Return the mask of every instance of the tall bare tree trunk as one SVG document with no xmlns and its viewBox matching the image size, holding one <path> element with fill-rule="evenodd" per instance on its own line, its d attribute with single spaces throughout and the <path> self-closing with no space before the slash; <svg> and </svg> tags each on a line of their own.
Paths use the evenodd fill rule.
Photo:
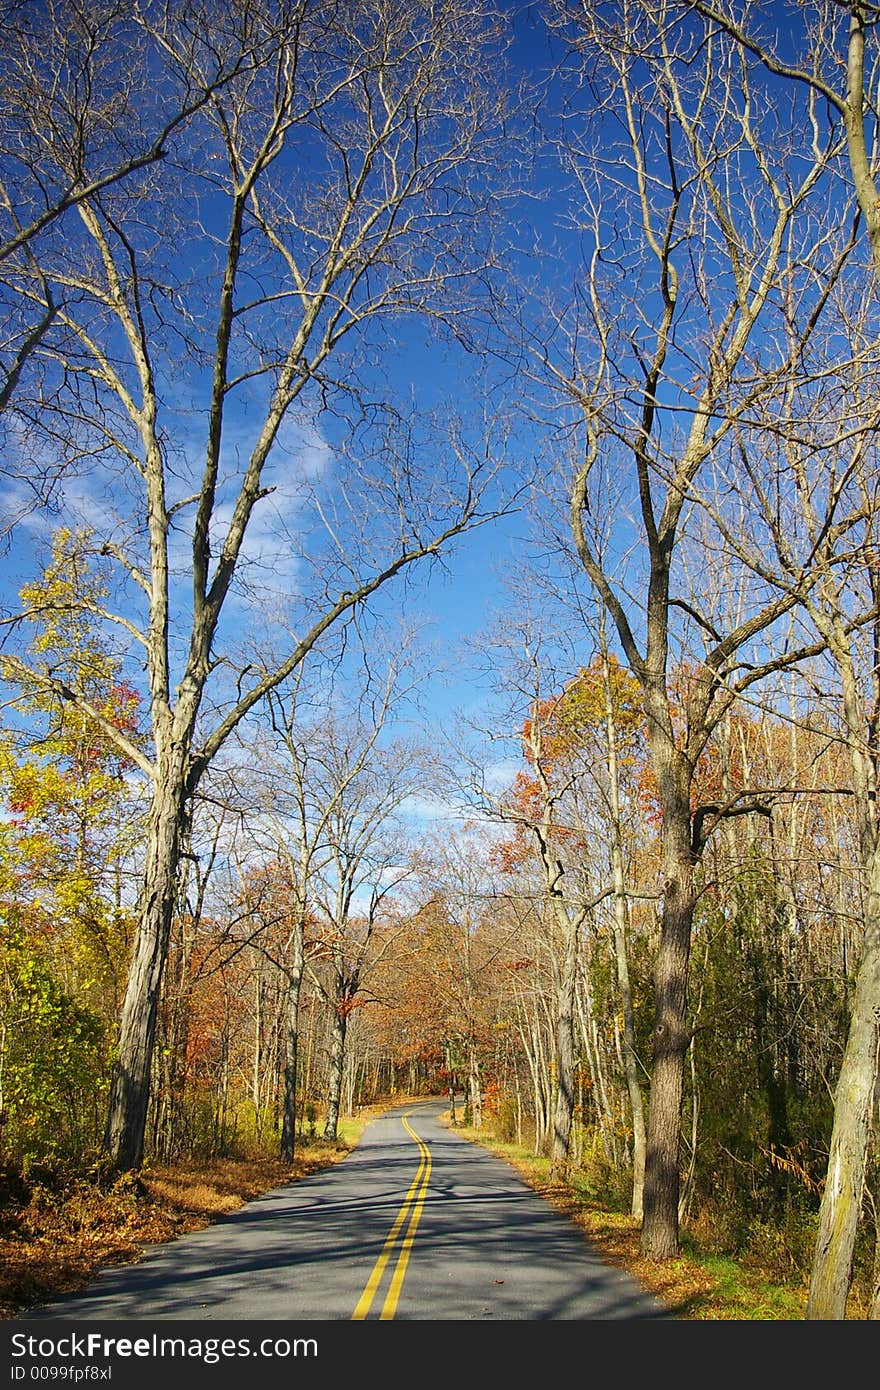
<svg viewBox="0 0 880 1390">
<path fill-rule="evenodd" d="M 162 1127 L 159 1133 L 159 1149 L 165 1159 L 170 1160 L 179 1155 L 185 1115 L 186 1093 L 186 1063 L 190 1030 L 190 1006 L 192 990 L 191 973 L 191 961 L 194 943 L 194 933 L 191 921 L 178 918 L 179 947 L 175 953 L 176 978 L 172 984 L 167 1039 L 162 1041 L 169 1055 L 162 1060 L 165 1077 L 164 1090 L 166 1101 Z M 163 995 L 168 1000 L 169 982 L 166 971 L 163 975 Z"/>
<path fill-rule="evenodd" d="M 565 911 L 557 912 L 557 918 L 564 931 L 563 950 L 557 993 L 556 1020 L 556 1048 L 557 1082 L 552 1151 L 552 1171 L 557 1175 L 564 1169 L 568 1159 L 575 1100 L 574 1029 L 575 1001 L 580 918 L 571 919 Z"/>
<path fill-rule="evenodd" d="M 294 932 L 290 955 L 290 963 L 285 973 L 287 984 L 285 1002 L 285 1037 L 286 1047 L 283 1079 L 282 1124 L 280 1147 L 280 1158 L 289 1163 L 294 1158 L 296 1139 L 297 1097 L 298 1039 L 299 1004 L 304 966 L 304 956 L 302 928 L 298 927 Z"/>
<path fill-rule="evenodd" d="M 156 786 L 148 826 L 137 935 L 122 1009 L 119 1048 L 111 1085 L 104 1145 L 115 1167 L 122 1171 L 139 1167 L 142 1163 L 151 1083 L 151 1068 L 159 994 L 177 896 L 177 879 L 186 800 L 184 777 L 180 774 L 160 778 Z"/>
<path fill-rule="evenodd" d="M 610 1102 L 604 1071 L 593 1000 L 589 985 L 589 977 L 585 970 L 582 976 L 582 987 L 577 991 L 576 1000 L 581 1037 L 590 1075 L 590 1091 L 595 1119 L 595 1131 L 604 1153 L 612 1165 L 616 1167 L 620 1164 L 621 1159 L 615 1139 L 616 1122 Z"/>
<path fill-rule="evenodd" d="M 851 1282 L 853 1257 L 860 1215 L 876 1091 L 880 1037 L 880 926 L 880 844 L 873 855 L 865 913 L 865 935 L 852 1006 L 848 1038 L 835 1093 L 834 1119 L 826 1179 L 820 1206 L 819 1225 L 806 1315 L 807 1319 L 844 1319 Z"/>
<path fill-rule="evenodd" d="M 334 1141 L 337 1139 L 343 1076 L 347 1019 L 342 1000 L 331 1011 L 331 1026 L 328 1053 L 327 1108 L 323 1133 L 325 1139 Z"/>
<path fill-rule="evenodd" d="M 624 1038 L 623 1061 L 633 1135 L 633 1181 L 631 1203 L 631 1215 L 641 1223 L 644 1207 L 644 1182 L 647 1139 L 643 1099 L 638 1076 L 638 1062 L 627 944 L 628 911 L 625 889 L 619 774 L 613 695 L 605 636 L 603 608 L 601 638 L 611 821 L 611 861 L 613 890 L 613 930 L 618 987 L 620 991 Z"/>
<path fill-rule="evenodd" d="M 468 1039 L 467 1050 L 467 1101 L 472 1127 L 478 1129 L 482 1128 L 483 1119 L 482 1106 L 482 1090 L 479 1055 L 474 1038 L 471 1035 Z"/>
<path fill-rule="evenodd" d="M 695 901 L 688 798 L 678 783 L 670 757 L 660 779 L 664 808 L 662 839 L 663 889 L 661 933 L 654 974 L 654 1008 L 653 1059 L 647 1143 L 641 1251 L 647 1258 L 659 1261 L 675 1258 L 679 1252 L 680 1140 L 686 1054 L 690 1039 L 687 1023 L 687 984 L 691 934 Z"/>
</svg>

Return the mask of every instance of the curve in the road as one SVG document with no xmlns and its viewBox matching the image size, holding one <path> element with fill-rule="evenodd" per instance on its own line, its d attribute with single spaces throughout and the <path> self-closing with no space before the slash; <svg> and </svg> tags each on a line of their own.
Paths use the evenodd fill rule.
<svg viewBox="0 0 880 1390">
<path fill-rule="evenodd" d="M 254 1321 L 293 1320 L 449 1320 L 494 1321 L 656 1319 L 675 1315 L 627 1274 L 603 1261 L 577 1226 L 527 1186 L 513 1168 L 462 1137 L 439 1121 L 447 1102 L 436 1100 L 401 1106 L 368 1124 L 357 1147 L 341 1162 L 296 1183 L 263 1195 L 207 1228 L 146 1251 L 138 1264 L 106 1269 L 83 1291 L 26 1313 L 25 1319 Z"/>
</svg>

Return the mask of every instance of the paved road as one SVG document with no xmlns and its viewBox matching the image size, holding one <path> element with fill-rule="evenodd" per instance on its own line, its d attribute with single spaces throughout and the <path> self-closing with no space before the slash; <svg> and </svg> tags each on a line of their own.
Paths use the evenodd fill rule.
<svg viewBox="0 0 880 1390">
<path fill-rule="evenodd" d="M 341 1162 L 306 1179 L 260 1197 L 209 1228 L 149 1249 L 140 1264 L 106 1270 L 83 1292 L 19 1315 L 30 1321 L 166 1319 L 197 1320 L 469 1320 L 491 1321 L 662 1319 L 668 1312 L 625 1273 L 602 1262 L 575 1225 L 529 1188 L 510 1167 L 438 1122 L 447 1102 L 437 1100 L 402 1106 L 369 1123 L 356 1149 Z"/>
</svg>

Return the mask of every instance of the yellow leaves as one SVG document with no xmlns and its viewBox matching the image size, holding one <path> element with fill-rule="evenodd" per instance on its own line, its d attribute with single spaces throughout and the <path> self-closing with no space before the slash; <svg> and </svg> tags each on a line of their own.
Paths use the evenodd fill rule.
<svg viewBox="0 0 880 1390">
<path fill-rule="evenodd" d="M 90 878 L 84 874 L 74 871 L 69 873 L 57 883 L 55 892 L 58 906 L 65 915 L 72 916 L 76 915 L 81 907 L 87 903 L 94 893 L 94 884 Z"/>
<path fill-rule="evenodd" d="M 637 758 L 643 720 L 640 686 L 636 679 L 611 656 L 605 663 L 597 656 L 589 667 L 584 668 L 555 696 L 536 703 L 522 731 L 526 755 L 533 762 L 539 747 L 542 762 L 547 765 L 567 761 L 590 750 L 597 742 L 604 747 L 609 691 L 616 738 L 620 746 L 619 756 L 631 762 Z"/>
<path fill-rule="evenodd" d="M 77 694 L 102 696 L 115 680 L 118 664 L 102 641 L 96 618 L 107 596 L 107 585 L 90 558 L 91 534 L 86 528 L 75 532 L 62 527 L 54 534 L 51 558 L 42 576 L 20 589 L 23 615 L 33 630 L 29 646 L 35 676 L 30 681 L 7 662 L 0 661 L 0 676 L 22 689 L 20 708 L 45 710 L 58 703 L 45 677 L 55 672 L 63 675 L 64 683 Z"/>
<path fill-rule="evenodd" d="M 15 765 L 14 750 L 12 740 L 8 732 L 0 729 L 0 779 L 5 783 Z"/>
<path fill-rule="evenodd" d="M 83 605 L 99 603 L 107 596 L 107 586 L 95 569 L 89 565 L 88 553 L 92 535 L 86 527 L 74 532 L 67 528 L 60 528 L 54 533 L 51 558 L 43 575 L 37 580 L 23 586 L 20 595 L 25 609 L 40 626 L 44 634 L 51 634 L 83 614 Z M 45 649 L 47 639 L 41 634 L 39 641 L 41 649 Z"/>
<path fill-rule="evenodd" d="M 792 1176 L 808 1190 L 819 1196 L 823 1185 L 812 1176 L 799 1157 L 797 1150 L 803 1151 L 803 1144 L 795 1147 L 788 1147 L 783 1150 L 774 1146 L 772 1149 L 761 1148 L 761 1152 L 769 1161 L 772 1166 Z"/>
<path fill-rule="evenodd" d="M 72 945 L 81 929 L 106 938 L 104 945 L 120 932 L 108 924 L 113 910 L 104 900 L 103 882 L 108 870 L 128 852 L 124 823 L 131 824 L 125 760 L 86 710 L 56 693 L 51 677 L 57 672 L 68 689 L 131 737 L 137 737 L 138 694 L 119 680 L 118 663 L 107 646 L 95 614 L 106 596 L 105 584 L 90 562 L 90 533 L 59 529 L 54 538 L 51 560 L 42 576 L 21 590 L 25 612 L 35 630 L 30 646 L 32 677 L 0 662 L 0 673 L 19 689 L 16 706 L 27 718 L 23 733 L 29 746 L 21 753 L 8 732 L 0 738 L 0 794 L 11 818 L 0 830 L 0 879 L 5 897 L 36 922 L 42 918 L 51 934 L 73 933 L 68 943 L 71 959 L 78 954 Z"/>
</svg>

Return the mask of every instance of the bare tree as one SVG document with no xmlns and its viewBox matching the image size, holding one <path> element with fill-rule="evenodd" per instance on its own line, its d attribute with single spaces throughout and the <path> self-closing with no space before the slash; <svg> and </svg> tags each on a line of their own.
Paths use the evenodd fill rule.
<svg viewBox="0 0 880 1390">
<path fill-rule="evenodd" d="M 827 654 L 821 700 L 824 709 L 833 690 L 839 703 L 842 741 L 848 752 L 852 777 L 840 790 L 846 793 L 854 826 L 860 875 L 862 939 L 851 1002 L 848 1036 L 838 1075 L 826 1181 L 823 1188 L 807 1318 L 845 1317 L 873 1131 L 878 1058 L 877 1011 L 880 994 L 880 838 L 876 818 L 878 675 L 880 591 L 877 560 L 878 487 L 871 451 L 878 418 L 878 360 L 873 315 L 845 298 L 835 322 L 835 338 L 850 341 L 850 364 L 842 380 L 825 370 L 809 393 L 804 386 L 778 402 L 763 447 L 753 438 L 734 485 L 754 520 L 748 531 L 730 529 L 719 512 L 714 516 L 730 547 L 760 582 L 785 590 L 801 567 L 804 550 L 812 551 L 815 582 L 801 594 L 801 605 Z M 819 540 L 826 535 L 835 542 L 828 548 Z M 829 526 L 832 505 L 837 521 Z"/>
<path fill-rule="evenodd" d="M 592 866 L 584 850 L 591 789 L 586 756 L 575 731 L 566 739 L 563 710 L 569 690 L 565 682 L 544 690 L 548 678 L 539 625 L 526 622 L 516 635 L 522 639 L 516 683 L 522 685 L 524 708 L 519 709 L 521 747 L 526 769 L 500 792 L 487 785 L 483 771 L 474 773 L 473 790 L 483 815 L 513 827 L 514 835 L 536 854 L 540 869 L 542 903 L 537 916 L 550 918 L 545 927 L 552 942 L 555 1093 L 551 1157 L 555 1172 L 564 1171 L 569 1159 L 575 1104 L 577 991 L 583 930 L 594 910 L 612 891 L 608 885 L 597 886 Z M 513 629 L 515 622 L 508 617 L 506 626 Z"/>
<path fill-rule="evenodd" d="M 356 890 L 363 889 L 362 878 L 374 868 L 375 835 L 390 832 L 389 821 L 408 792 L 408 783 L 387 763 L 382 743 L 387 725 L 411 693 L 412 659 L 408 639 L 399 637 L 381 675 L 371 669 L 367 650 L 355 664 L 354 686 L 338 677 L 307 681 L 305 667 L 300 667 L 291 685 L 269 694 L 264 712 L 270 729 L 248 745 L 259 785 L 253 808 L 252 837 L 266 863 L 278 863 L 286 886 L 284 909 L 285 934 L 279 948 L 262 945 L 285 979 L 285 1054 L 280 1157 L 289 1161 L 295 1153 L 300 996 L 307 967 L 307 944 L 318 950 L 329 918 L 336 920 L 339 951 L 330 955 L 339 976 L 340 1007 L 362 984 L 362 965 L 347 976 L 343 968 L 343 944 Z M 370 895 L 370 930 L 362 944 L 365 950 L 387 887 Z M 426 774 L 422 762 L 407 751 L 411 777 L 417 780 Z M 326 890 L 335 869 L 335 888 L 330 905 Z M 323 885 L 325 902 L 322 914 L 317 908 Z"/>
<path fill-rule="evenodd" d="M 577 452 L 570 492 L 570 527 L 579 560 L 612 618 L 627 663 L 641 686 L 649 747 L 661 809 L 661 934 L 655 969 L 655 1017 L 641 1251 L 652 1260 L 670 1259 L 679 1251 L 679 1154 L 686 1054 L 689 1046 L 688 985 L 691 931 L 699 887 L 696 873 L 708 835 L 724 815 L 745 813 L 755 804 L 751 788 L 738 788 L 730 805 L 701 808 L 692 804 L 696 764 L 730 705 L 778 667 L 810 652 L 775 650 L 777 627 L 816 577 L 806 564 L 783 590 L 742 586 L 729 623 L 713 607 L 709 583 L 695 598 L 682 562 L 701 482 L 709 488 L 712 459 L 729 448 L 739 420 L 747 419 L 799 357 L 851 248 L 851 237 L 826 233 L 821 206 L 842 138 L 815 98 L 795 130 L 762 87 L 761 67 L 743 64 L 735 44 L 670 5 L 627 4 L 607 19 L 603 7 L 569 6 L 562 0 L 551 8 L 578 62 L 589 101 L 604 121 L 602 139 L 595 138 L 588 111 L 566 123 L 562 149 L 585 213 L 578 222 L 589 253 L 567 313 L 561 311 L 535 351 L 570 408 Z M 594 490 L 626 460 L 632 469 L 634 517 L 625 516 L 607 551 L 594 549 L 589 521 Z M 784 333 L 783 287 L 795 281 L 802 291 L 795 342 Z M 680 697 L 671 679 L 691 654 L 692 678 Z"/>
<path fill-rule="evenodd" d="M 168 82 L 203 92 L 218 69 L 235 72 L 177 136 L 173 157 L 76 199 L 77 232 L 27 243 L 40 279 L 57 298 L 57 330 L 35 347 L 16 392 L 46 461 L 64 472 L 68 510 L 78 501 L 92 523 L 94 548 L 118 564 L 120 602 L 93 615 L 113 625 L 146 674 L 153 755 L 136 748 L 96 709 L 85 710 L 134 759 L 152 789 L 137 926 L 104 1141 L 112 1164 L 124 1170 L 142 1162 L 156 1012 L 189 807 L 204 773 L 244 717 L 294 673 L 315 647 L 385 585 L 492 513 L 490 448 L 433 431 L 424 412 L 410 428 L 385 379 L 392 321 L 428 351 L 431 325 L 474 341 L 472 308 L 485 297 L 489 266 L 484 155 L 492 138 L 498 38 L 489 9 L 448 0 L 416 6 L 385 0 L 372 7 L 304 0 L 264 6 L 257 0 L 139 12 L 149 96 Z M 272 670 L 236 663 L 236 632 L 263 566 L 293 607 L 291 644 Z M 28 672 L 64 700 L 73 695 L 61 672 Z"/>
<path fill-rule="evenodd" d="M 521 556 L 505 570 L 505 597 L 492 627 L 480 635 L 478 659 L 503 703 L 487 744 L 485 731 L 462 764 L 458 782 L 468 782 L 465 803 L 491 824 L 511 827 L 513 838 L 506 857 L 508 869 L 528 872 L 527 862 L 534 855 L 530 883 L 516 881 L 512 896 L 533 923 L 523 928 L 524 940 L 545 938 L 555 1039 L 552 1154 L 554 1166 L 562 1169 L 572 1157 L 572 1134 L 577 1100 L 578 1022 L 591 989 L 585 986 L 585 937 L 603 920 L 602 905 L 612 905 L 611 925 L 623 1036 L 622 1057 L 632 1128 L 633 1212 L 641 1218 L 645 1148 L 645 1126 L 628 959 L 630 899 L 657 896 L 628 874 L 621 754 L 632 758 L 642 735 L 636 684 L 609 654 L 601 606 L 571 552 L 570 539 L 557 537 L 548 553 L 543 511 L 550 493 L 539 499 L 535 532 L 536 552 L 530 559 Z M 499 786 L 487 771 L 493 738 L 509 745 L 516 776 Z M 609 497 L 607 508 L 593 510 L 593 523 L 600 531 L 615 509 Z M 458 736 L 452 755 L 461 763 L 466 740 Z M 600 1107 L 597 1111 L 605 1136 L 613 1127 Z"/>
<path fill-rule="evenodd" d="M 452 1083 L 459 1076 L 465 1091 L 465 1113 L 474 1129 L 483 1125 L 484 1088 L 483 1069 L 495 1012 L 498 976 L 521 929 L 515 913 L 508 915 L 505 897 L 496 890 L 497 874 L 491 860 L 491 846 L 479 824 L 453 824 L 437 826 L 425 837 L 421 847 L 417 883 L 423 902 L 422 914 L 429 925 L 419 951 L 424 957 L 424 973 L 431 992 L 432 1010 L 445 1036 L 446 1064 Z"/>
<path fill-rule="evenodd" d="M 866 463 L 864 439 L 851 450 L 842 476 L 856 475 L 854 507 L 865 519 L 847 548 L 852 558 L 842 569 L 828 558 L 817 587 L 807 596 L 807 610 L 827 646 L 839 678 L 843 719 L 851 754 L 860 855 L 864 878 L 864 933 L 852 1004 L 849 1035 L 836 1086 L 834 1116 L 806 1317 L 811 1320 L 845 1317 L 872 1130 L 876 1128 L 876 1092 L 880 1051 L 880 842 L 876 818 L 876 721 L 878 672 L 876 634 L 867 664 L 859 657 L 858 628 L 875 614 L 880 596 L 877 579 L 876 484 Z M 789 88 L 801 95 L 801 111 L 809 108 L 815 95 L 825 101 L 844 127 L 852 194 L 869 243 L 875 279 L 880 273 L 880 190 L 877 179 L 878 112 L 875 101 L 878 55 L 875 37 L 880 10 L 872 3 L 821 3 L 789 7 L 784 55 L 757 4 L 707 4 L 700 0 L 692 7 Z M 822 524 L 810 486 L 812 470 L 797 429 L 787 441 L 801 525 L 817 536 Z M 876 416 L 876 383 L 870 399 L 852 379 L 841 435 L 853 433 L 854 419 Z M 790 541 L 779 525 L 771 528 L 773 548 L 785 568 L 791 567 Z M 880 1318 L 880 1282 L 876 1283 L 871 1317 Z M 869 345 L 877 329 L 866 328 Z"/>
<path fill-rule="evenodd" d="M 246 43 L 234 51 L 219 47 L 206 58 L 201 73 L 157 73 L 150 61 L 149 28 L 169 23 L 174 8 L 162 0 L 132 5 L 113 0 L 85 4 L 78 0 L 51 0 L 41 5 L 8 4 L 4 8 L 0 95 L 4 111 L 4 130 L 0 142 L 0 284 L 6 321 L 0 383 L 0 413 L 10 405 L 28 360 L 53 332 L 62 340 L 61 318 L 70 292 L 41 271 L 42 240 L 67 236 L 78 206 L 166 159 L 190 120 L 233 77 L 260 60 L 260 52 Z M 196 7 L 177 5 L 180 22 L 197 18 Z M 38 487 L 31 503 L 47 497 Z M 31 481 L 48 481 L 38 470 Z"/>
<path fill-rule="evenodd" d="M 321 809 L 324 826 L 322 861 L 313 866 L 308 886 L 311 909 L 310 940 L 305 965 L 329 1012 L 328 1082 L 324 1137 L 336 1140 L 344 1074 L 347 1028 L 353 1009 L 370 1004 L 369 980 L 395 941 L 394 899 L 413 872 L 412 856 L 402 818 L 405 803 L 423 789 L 428 776 L 428 757 L 412 740 L 392 739 L 382 744 L 374 736 L 376 725 L 329 721 L 317 734 L 323 746 L 313 761 L 313 770 L 321 771 L 305 792 Z"/>
</svg>

